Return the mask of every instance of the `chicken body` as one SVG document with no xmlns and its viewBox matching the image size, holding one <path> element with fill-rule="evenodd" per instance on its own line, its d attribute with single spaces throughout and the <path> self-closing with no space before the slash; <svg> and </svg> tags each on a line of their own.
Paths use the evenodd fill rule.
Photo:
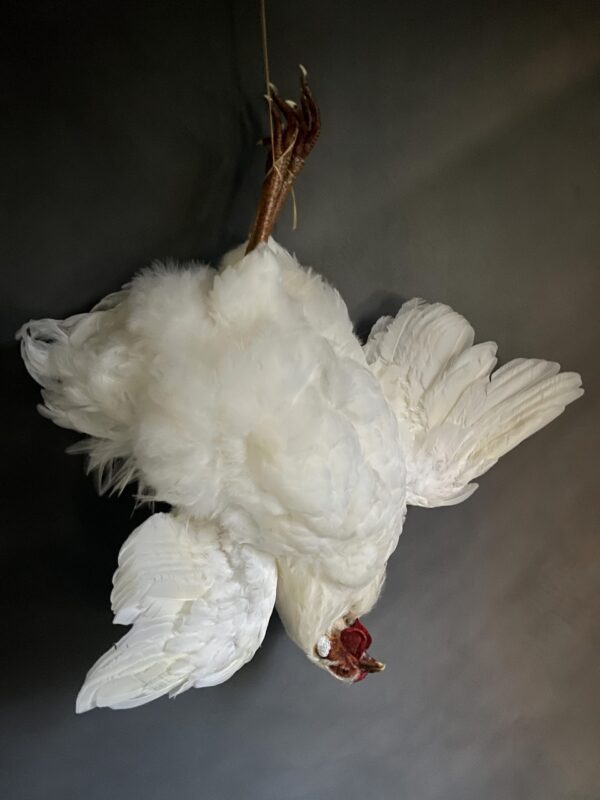
<svg viewBox="0 0 600 800">
<path fill-rule="evenodd" d="M 469 480 L 489 468 L 501 454 L 558 414 L 580 392 L 578 375 L 557 376 L 558 366 L 542 362 L 510 362 L 493 388 L 494 345 L 472 346 L 471 326 L 448 308 L 412 301 L 394 318 L 380 320 L 364 349 L 355 337 L 345 304 L 336 291 L 271 240 L 242 259 L 233 258 L 218 272 L 202 265 L 155 266 L 90 312 L 61 322 L 46 319 L 22 327 L 23 358 L 33 376 L 44 388 L 44 413 L 56 423 L 88 435 L 82 446 L 104 489 L 137 481 L 147 497 L 171 504 L 174 510 L 167 533 L 141 532 L 122 560 L 115 579 L 117 621 L 134 623 L 128 642 L 91 670 L 81 711 L 98 704 L 125 707 L 193 686 L 209 685 L 201 610 L 218 632 L 226 609 L 229 634 L 210 645 L 223 680 L 249 659 L 261 642 L 277 589 L 277 608 L 289 634 L 313 662 L 353 681 L 365 674 L 336 668 L 317 651 L 323 636 L 334 642 L 346 627 L 372 608 L 381 590 L 387 561 L 399 540 L 407 504 L 438 505 L 461 501 L 476 488 Z M 236 651 L 238 626 L 255 631 L 241 653 Z M 189 624 L 191 602 L 199 635 L 190 627 L 181 639 L 182 620 Z M 218 581 L 232 590 L 212 596 L 206 587 Z M 233 563 L 236 547 L 258 555 Z M 210 540 L 219 552 L 215 558 L 199 545 Z M 229 663 L 222 653 L 231 647 Z"/>
</svg>

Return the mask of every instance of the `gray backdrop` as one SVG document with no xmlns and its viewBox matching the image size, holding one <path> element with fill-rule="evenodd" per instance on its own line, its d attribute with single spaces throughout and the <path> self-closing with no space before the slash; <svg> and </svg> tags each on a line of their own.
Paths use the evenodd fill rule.
<svg viewBox="0 0 600 800">
<path fill-rule="evenodd" d="M 270 800 L 404 799 L 409 800 L 598 800 L 600 794 L 598 455 L 598 322 L 600 238 L 600 6 L 594 2 L 271 2 L 270 37 L 273 76 L 284 92 L 295 92 L 295 63 L 309 66 L 324 118 L 322 139 L 297 186 L 300 228 L 292 233 L 287 209 L 277 237 L 341 289 L 360 332 L 414 294 L 450 303 L 473 323 L 480 340 L 496 339 L 503 360 L 522 355 L 548 357 L 583 373 L 588 394 L 548 428 L 504 458 L 465 505 L 433 511 L 411 510 L 380 603 L 367 620 L 387 672 L 349 689 L 312 667 L 273 620 L 259 655 L 227 684 L 127 712 L 74 715 L 74 699 L 87 667 L 121 632 L 112 628 L 108 597 L 119 544 L 147 512 L 132 514 L 133 500 L 97 498 L 79 460 L 62 452 L 77 437 L 52 426 L 34 413 L 38 391 L 21 366 L 11 334 L 26 318 L 82 311 L 150 260 L 162 256 L 213 258 L 245 236 L 259 188 L 263 157 L 254 145 L 265 129 L 257 2 L 9 2 L 3 16 L 3 183 L 6 193 L 2 231 L 4 420 L 3 517 L 4 668 L 2 797 L 13 800 L 188 800 L 213 797 Z"/>
</svg>

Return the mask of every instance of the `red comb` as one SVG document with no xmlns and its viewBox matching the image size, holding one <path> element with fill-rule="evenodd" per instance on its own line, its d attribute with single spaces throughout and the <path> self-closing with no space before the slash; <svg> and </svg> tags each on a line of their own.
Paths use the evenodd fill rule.
<svg viewBox="0 0 600 800">
<path fill-rule="evenodd" d="M 354 623 L 343 630 L 340 635 L 340 639 L 345 649 L 359 660 L 362 655 L 370 646 L 372 642 L 372 637 L 364 625 L 357 618 Z"/>
</svg>

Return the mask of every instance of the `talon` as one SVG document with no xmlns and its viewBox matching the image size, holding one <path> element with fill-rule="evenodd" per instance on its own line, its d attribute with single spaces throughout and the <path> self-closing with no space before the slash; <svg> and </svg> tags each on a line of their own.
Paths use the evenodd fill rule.
<svg viewBox="0 0 600 800">
<path fill-rule="evenodd" d="M 291 101 L 283 100 L 274 86 L 272 84 L 272 98 L 275 104 L 285 117 L 288 125 L 293 116 L 293 110 L 290 104 Z"/>
<path fill-rule="evenodd" d="M 301 90 L 300 95 L 300 105 L 291 100 L 283 100 L 274 82 L 269 82 L 270 94 L 265 96 L 269 104 L 269 111 L 273 136 L 262 139 L 262 143 L 270 145 L 265 177 L 255 219 L 250 234 L 246 252 L 250 252 L 261 242 L 267 241 L 274 227 L 275 223 L 296 178 L 302 169 L 305 161 L 315 144 L 320 132 L 320 114 L 307 81 L 308 72 L 303 65 L 299 65 Z"/>
</svg>

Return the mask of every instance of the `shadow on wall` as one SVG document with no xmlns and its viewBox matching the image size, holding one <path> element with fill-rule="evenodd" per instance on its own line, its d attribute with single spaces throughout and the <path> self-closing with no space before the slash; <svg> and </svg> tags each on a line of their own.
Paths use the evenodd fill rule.
<svg viewBox="0 0 600 800">
<path fill-rule="evenodd" d="M 395 316 L 400 308 L 407 298 L 401 297 L 398 293 L 381 290 L 377 290 L 371 294 L 361 303 L 354 309 L 353 316 L 355 321 L 354 325 L 355 333 L 363 344 L 366 341 L 373 326 L 377 320 L 383 316 Z"/>
</svg>

